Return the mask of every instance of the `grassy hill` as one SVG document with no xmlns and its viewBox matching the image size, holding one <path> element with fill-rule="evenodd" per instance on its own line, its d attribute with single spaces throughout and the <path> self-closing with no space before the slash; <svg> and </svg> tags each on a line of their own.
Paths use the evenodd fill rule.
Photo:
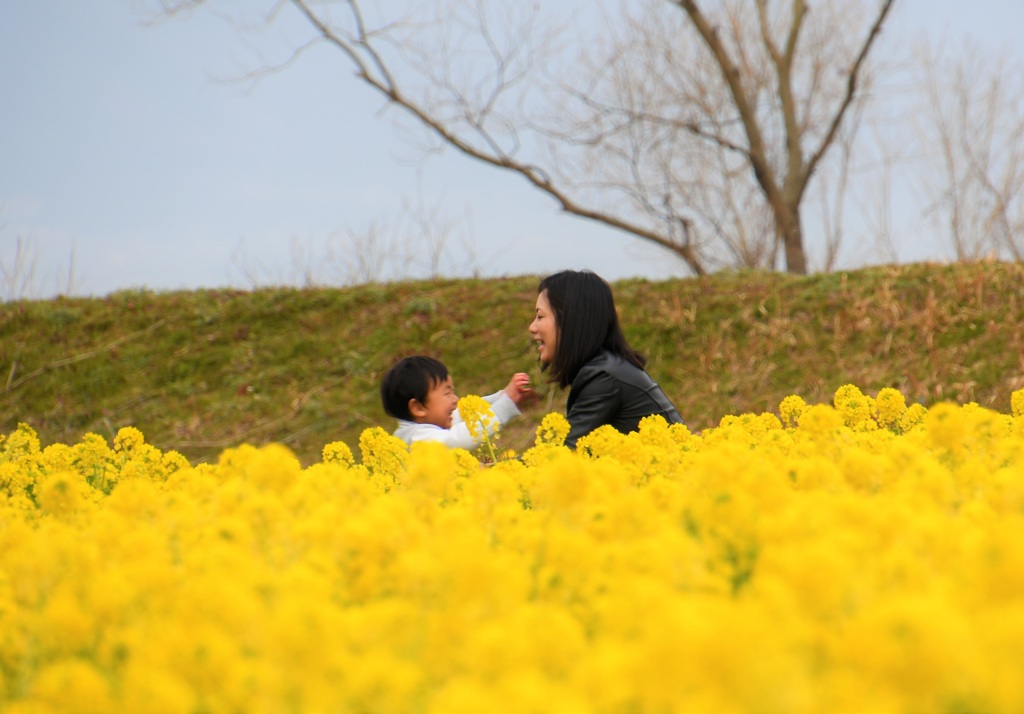
<svg viewBox="0 0 1024 714">
<path fill-rule="evenodd" d="M 223 449 L 243 443 L 284 442 L 307 464 L 318 460 L 324 443 L 342 439 L 356 451 L 360 432 L 370 426 L 394 427 L 380 406 L 378 387 L 382 372 L 399 357 L 418 352 L 433 354 L 449 364 L 459 394 L 487 394 L 504 386 L 513 371 L 528 371 L 545 398 L 503 434 L 500 445 L 521 450 L 530 444 L 535 426 L 547 411 L 564 409 L 566 394 L 544 383 L 528 333 L 538 277 L 480 280 L 441 280 L 343 288 L 176 292 L 124 291 L 102 298 L 12 302 L 0 305 L 0 430 L 7 434 L 23 421 L 36 429 L 43 443 L 73 443 L 89 431 L 110 439 L 121 426 L 137 426 L 157 448 L 178 450 L 194 463 L 215 459 Z M 692 431 L 715 425 L 723 415 L 776 410 L 782 397 L 796 393 L 809 402 L 830 402 L 836 388 L 850 382 L 872 394 L 891 386 L 927 406 L 941 400 L 970 401 L 1008 413 L 1011 392 L 1024 386 L 1024 264 L 986 263 L 893 266 L 803 277 L 753 272 L 655 282 L 630 280 L 612 284 L 628 339 L 649 357 L 648 370 L 672 398 Z"/>
</svg>

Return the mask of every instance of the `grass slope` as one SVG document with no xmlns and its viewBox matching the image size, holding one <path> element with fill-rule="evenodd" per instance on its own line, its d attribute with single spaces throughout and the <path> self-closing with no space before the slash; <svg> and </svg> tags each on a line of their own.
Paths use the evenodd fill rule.
<svg viewBox="0 0 1024 714">
<path fill-rule="evenodd" d="M 176 292 L 124 291 L 101 298 L 14 302 L 0 305 L 0 429 L 7 434 L 23 421 L 37 430 L 43 443 L 73 443 L 89 431 L 110 439 L 121 426 L 136 426 L 157 448 L 178 450 L 194 463 L 214 459 L 226 447 L 275 441 L 289 445 L 306 465 L 319 459 L 323 444 L 342 439 L 356 451 L 360 432 L 370 426 L 394 427 L 380 408 L 378 386 L 383 371 L 399 357 L 420 351 L 447 362 L 460 394 L 486 394 L 503 387 L 514 371 L 529 371 L 544 400 L 503 434 L 502 447 L 525 449 L 544 412 L 564 409 L 565 394 L 545 384 L 526 328 L 532 317 L 537 277 L 483 280 L 441 280 L 343 288 Z M 888 386 L 927 406 L 941 400 L 970 401 L 1008 413 L 1010 394 L 1024 385 L 1024 263 L 982 263 L 893 266 L 803 277 L 755 272 L 655 282 L 630 280 L 613 284 L 628 339 L 649 356 L 648 370 L 675 402 L 692 431 L 715 425 L 726 414 L 773 411 L 787 394 L 798 394 L 809 402 L 830 402 L 836 388 L 850 382 L 872 394 Z"/>
</svg>

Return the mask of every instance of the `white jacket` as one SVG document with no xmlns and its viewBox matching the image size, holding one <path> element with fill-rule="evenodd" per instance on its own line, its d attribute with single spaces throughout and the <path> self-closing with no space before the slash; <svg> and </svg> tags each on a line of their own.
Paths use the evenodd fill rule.
<svg viewBox="0 0 1024 714">
<path fill-rule="evenodd" d="M 474 449 L 482 443 L 482 439 L 473 439 L 467 426 L 456 409 L 452 416 L 453 420 L 452 426 L 449 430 L 433 424 L 421 423 L 398 419 L 398 427 L 393 434 L 410 445 L 418 441 L 438 441 L 451 448 Z M 491 406 L 500 426 L 504 426 L 510 420 L 521 413 L 515 403 L 502 390 L 484 398 Z M 488 435 L 493 434 L 494 428 L 488 427 Z"/>
</svg>

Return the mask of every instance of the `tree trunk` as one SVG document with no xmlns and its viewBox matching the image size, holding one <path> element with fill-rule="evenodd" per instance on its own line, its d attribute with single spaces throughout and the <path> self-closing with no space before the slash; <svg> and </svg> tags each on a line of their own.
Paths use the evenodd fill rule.
<svg viewBox="0 0 1024 714">
<path fill-rule="evenodd" d="M 785 255 L 787 272 L 792 274 L 807 275 L 807 264 L 804 244 L 799 206 L 793 207 L 786 206 L 776 209 L 776 224 L 778 228 L 778 234 L 783 244 Z"/>
</svg>

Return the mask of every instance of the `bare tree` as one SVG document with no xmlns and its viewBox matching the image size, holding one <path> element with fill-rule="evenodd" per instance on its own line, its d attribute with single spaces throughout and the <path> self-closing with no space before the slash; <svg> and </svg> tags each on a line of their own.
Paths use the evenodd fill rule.
<svg viewBox="0 0 1024 714">
<path fill-rule="evenodd" d="M 233 253 L 231 262 L 251 288 L 271 284 L 300 284 L 306 287 L 365 284 L 391 280 L 438 277 L 442 274 L 475 274 L 478 270 L 475 248 L 468 234 L 469 212 L 455 217 L 443 209 L 443 195 L 430 203 L 420 190 L 414 199 L 402 196 L 403 211 L 396 219 L 378 218 L 362 228 L 348 227 L 328 237 L 325 241 L 292 237 L 290 241 L 290 262 L 270 264 L 251 255 L 242 243 Z"/>
<path fill-rule="evenodd" d="M 8 256 L 0 256 L 0 302 L 11 302 L 24 299 L 37 299 L 43 294 L 44 289 L 40 282 L 40 256 L 36 240 L 17 236 L 14 241 L 12 253 Z M 69 254 L 66 274 L 54 273 L 54 295 L 72 296 L 76 288 L 76 263 L 73 245 Z"/>
<path fill-rule="evenodd" d="M 517 0 L 416 0 L 403 12 L 384 13 L 355 1 L 273 0 L 265 13 L 271 23 L 291 7 L 313 31 L 289 56 L 265 69 L 285 68 L 309 48 L 325 43 L 341 51 L 361 80 L 425 131 L 428 151 L 451 147 L 471 158 L 518 175 L 553 199 L 564 212 L 617 229 L 672 251 L 697 275 L 727 264 L 780 268 L 805 274 L 808 265 L 801 210 L 813 177 L 825 170 L 839 136 L 854 136 L 855 107 L 867 97 L 862 86 L 871 79 L 868 58 L 892 8 L 894 0 L 722 0 L 710 8 L 694 0 L 648 0 L 622 3 L 621 12 L 606 15 L 595 3 L 528 3 Z M 215 0 L 149 0 L 171 15 Z M 848 156 L 830 168 L 842 171 Z"/>
<path fill-rule="evenodd" d="M 924 146 L 930 149 L 923 163 L 923 181 L 930 196 L 930 214 L 947 233 L 958 260 L 1003 257 L 1018 261 L 1024 259 L 1024 84 L 1021 67 L 1011 67 L 1005 58 L 992 59 L 990 54 L 981 52 L 977 46 L 968 45 L 953 58 L 941 48 L 928 50 L 923 63 L 926 89 L 926 108 L 921 114 L 925 119 L 921 134 Z"/>
<path fill-rule="evenodd" d="M 19 236 L 15 240 L 13 253 L 7 261 L 0 261 L 0 285 L 3 291 L 3 300 L 8 302 L 33 297 L 37 287 L 38 254 L 30 243 Z"/>
</svg>

